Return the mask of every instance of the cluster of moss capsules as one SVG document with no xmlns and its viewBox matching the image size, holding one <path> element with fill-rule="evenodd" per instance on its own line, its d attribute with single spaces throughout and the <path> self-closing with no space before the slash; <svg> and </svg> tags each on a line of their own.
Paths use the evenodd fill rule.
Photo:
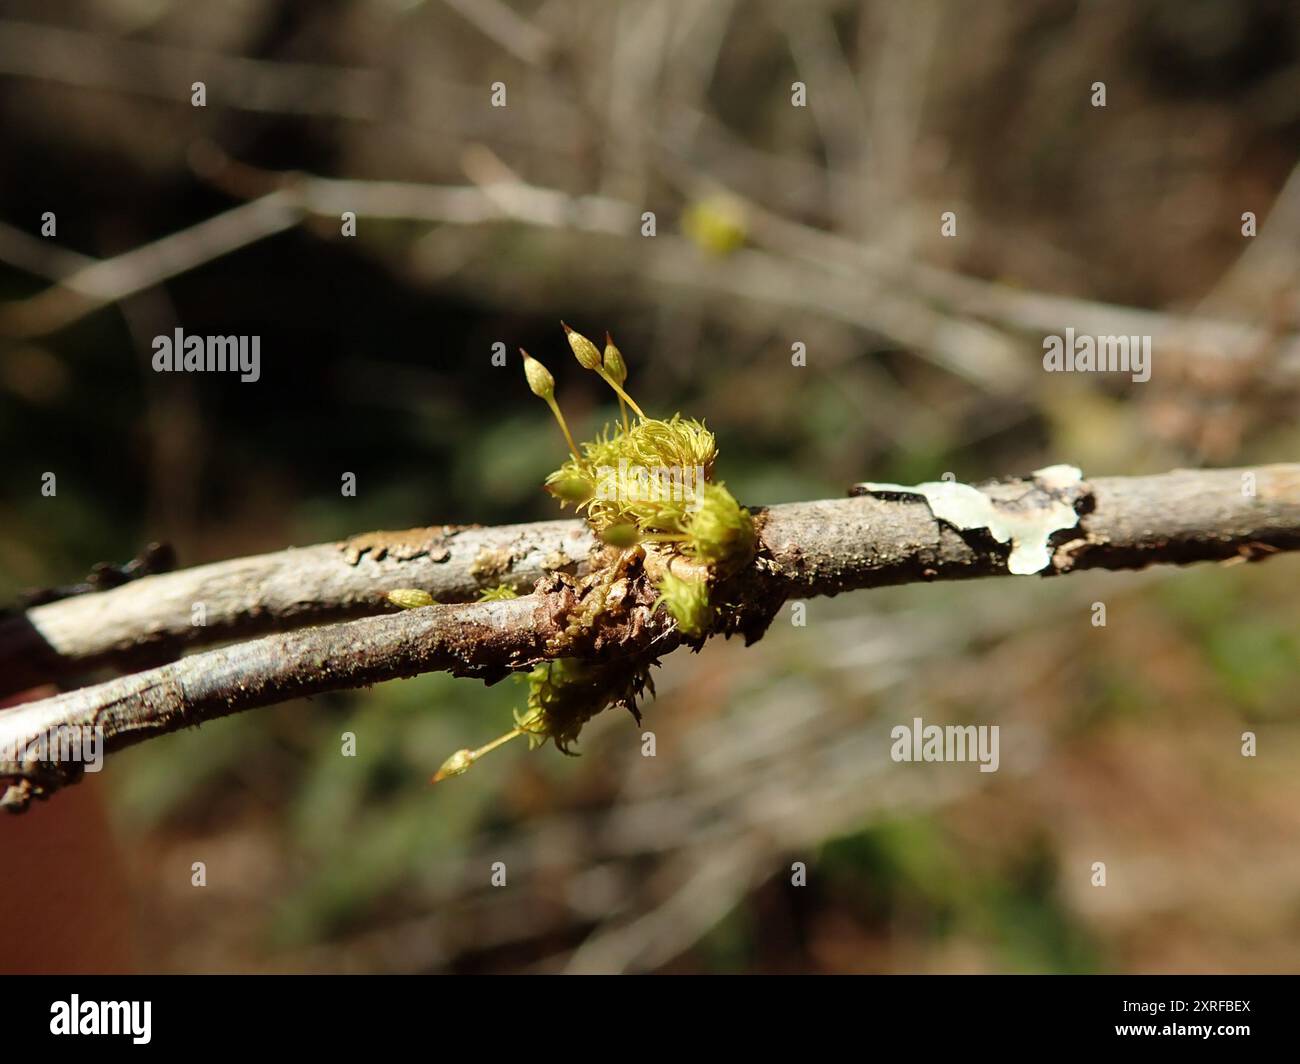
<svg viewBox="0 0 1300 1064">
<path fill-rule="evenodd" d="M 564 506 L 576 507 L 598 538 L 615 552 L 605 572 L 612 580 L 629 553 L 646 545 L 665 556 L 655 606 L 666 610 L 685 637 L 703 640 L 715 620 L 714 590 L 718 581 L 748 563 L 755 552 L 755 531 L 752 517 L 712 475 L 718 451 L 715 438 L 702 422 L 676 414 L 666 420 L 647 417 L 625 389 L 628 367 L 607 332 L 603 353 L 591 340 L 562 323 L 570 346 L 580 366 L 599 375 L 619 398 L 620 418 L 587 443 L 576 444 L 555 398 L 555 379 L 543 364 L 521 349 L 528 388 L 547 403 L 568 444 L 569 458 L 545 480 L 545 489 Z M 441 767 L 434 782 L 462 773 L 483 755 L 521 734 L 535 747 L 550 739 L 565 754 L 587 720 L 611 704 L 624 705 L 639 719 L 635 699 L 652 687 L 648 665 L 560 656 L 524 673 L 529 688 L 526 711 L 515 714 L 515 728 L 477 750 L 458 750 Z M 604 598 L 596 596 L 597 606 L 573 622 L 580 627 L 593 624 Z M 674 573 L 670 562 L 677 555 L 694 563 Z M 398 606 L 415 604 L 403 592 L 389 596 Z M 502 598 L 507 589 L 496 589 L 482 597 Z"/>
</svg>

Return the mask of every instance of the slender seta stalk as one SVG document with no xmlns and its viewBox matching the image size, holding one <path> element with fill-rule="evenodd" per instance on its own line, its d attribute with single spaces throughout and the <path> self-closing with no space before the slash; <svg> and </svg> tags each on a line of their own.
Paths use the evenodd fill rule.
<svg viewBox="0 0 1300 1064">
<path fill-rule="evenodd" d="M 582 461 L 576 444 L 554 397 L 554 378 L 542 364 L 527 353 L 524 349 L 520 348 L 520 352 L 524 359 L 525 375 L 531 391 L 547 403 L 562 431 L 574 461 L 581 465 Z"/>
<path fill-rule="evenodd" d="M 515 738 L 525 733 L 523 727 L 517 727 L 475 750 L 463 749 L 456 752 L 447 759 L 431 779 L 431 783 L 438 783 L 450 777 L 463 774 L 480 758 Z"/>
</svg>

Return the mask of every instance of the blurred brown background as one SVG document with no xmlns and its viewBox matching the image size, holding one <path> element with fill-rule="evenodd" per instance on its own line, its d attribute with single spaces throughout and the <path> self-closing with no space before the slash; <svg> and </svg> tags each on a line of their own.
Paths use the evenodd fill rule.
<svg viewBox="0 0 1300 1064">
<path fill-rule="evenodd" d="M 0 3 L 0 536 L 0 602 L 168 540 L 185 566 L 383 527 L 538 519 L 555 511 L 538 486 L 564 447 L 515 365 L 493 367 L 492 344 L 525 345 L 554 369 L 564 409 L 590 434 L 612 411 L 567 355 L 557 321 L 615 335 L 631 366 L 630 388 L 648 412 L 703 416 L 721 438 L 720 474 L 743 502 L 839 496 L 852 481 L 972 480 L 1068 461 L 1095 475 L 1290 460 L 1300 455 L 1297 248 L 1300 226 L 1300 8 L 1278 2 L 761 2 L 757 0 L 241 0 L 210 5 L 161 0 Z M 1294 971 L 1300 963 L 1300 757 L 1296 557 L 1264 564 L 901 588 L 809 603 L 806 628 L 783 615 L 755 648 L 720 642 L 667 660 L 645 718 L 659 745 L 651 760 L 626 714 L 605 713 L 583 734 L 580 759 L 510 748 L 437 789 L 426 779 L 447 754 L 508 728 L 520 689 L 429 676 L 234 717 L 115 756 L 101 774 L 23 817 L 0 820 L 0 965 L 16 971 Z M 98 309 L 42 291 L 80 267 L 177 234 L 275 188 L 289 174 L 314 215 L 265 239 L 241 222 L 181 239 L 193 266 Z M 1065 330 L 1155 334 L 1152 380 L 1042 373 L 1042 335 Z M 263 337 L 259 383 L 151 372 L 150 339 L 175 329 Z M 888 729 L 913 719 L 1002 726 L 1001 770 L 890 762 Z M 339 236 L 341 211 L 359 213 L 357 237 Z M 44 470 L 59 471 L 58 497 L 39 494 Z M 357 498 L 339 497 L 342 472 L 358 474 Z M 339 756 L 342 732 L 357 733 L 358 758 Z M 42 212 L 56 212 L 57 237 L 39 238 Z M 489 886 L 492 862 L 506 862 L 508 887 Z M 1258 734 L 1259 757 L 1240 756 L 1246 730 Z M 192 862 L 206 862 L 208 886 L 190 886 Z M 807 84 L 807 108 L 790 106 L 793 81 Z M 192 82 L 206 82 L 207 107 L 190 106 Z M 1244 211 L 1259 216 L 1259 236 L 1242 237 Z"/>
</svg>

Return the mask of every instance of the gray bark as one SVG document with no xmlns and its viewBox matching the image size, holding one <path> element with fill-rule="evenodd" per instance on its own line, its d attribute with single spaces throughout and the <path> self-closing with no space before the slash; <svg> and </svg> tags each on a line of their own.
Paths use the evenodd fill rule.
<svg viewBox="0 0 1300 1064">
<path fill-rule="evenodd" d="M 90 664 L 130 665 L 141 642 L 155 653 L 381 609 L 385 590 L 419 585 L 444 598 L 469 598 L 484 585 L 536 583 L 532 594 L 510 601 L 440 605 L 278 634 L 195 655 L 116 680 L 0 712 L 0 750 L 13 750 L 57 725 L 102 727 L 110 749 L 221 716 L 297 697 L 440 670 L 492 680 L 551 657 L 594 577 L 580 578 L 602 561 L 581 522 L 560 521 L 491 529 L 432 529 L 370 536 L 145 578 L 120 588 L 33 608 L 30 629 L 45 637 L 47 653 L 23 664 L 22 677 L 40 682 Z M 752 564 L 725 580 L 716 597 L 729 604 L 715 632 L 757 638 L 786 600 L 886 585 L 1006 574 L 1007 549 L 982 530 L 961 532 L 934 518 L 924 498 L 895 494 L 790 504 L 755 510 L 760 546 Z M 1158 563 L 1259 559 L 1300 548 L 1300 465 L 1287 463 L 1248 470 L 1180 471 L 1153 476 L 1096 478 L 1063 489 L 1079 516 L 1078 526 L 1056 532 L 1047 576 L 1083 569 L 1132 569 Z M 684 641 L 662 610 L 654 611 L 653 582 L 644 578 L 598 625 L 563 643 L 562 654 L 642 662 L 665 653 Z M 981 487 L 1003 505 L 1024 509 L 1051 501 L 1048 492 L 1027 479 Z M 6 669 L 14 670 L 23 634 L 10 629 L 0 637 Z M 209 626 L 196 629 L 188 623 L 195 600 L 209 603 Z M 8 802 L 21 805 L 32 788 L 23 779 L 9 788 Z M 651 551 L 642 568 L 650 574 L 664 561 Z"/>
</svg>

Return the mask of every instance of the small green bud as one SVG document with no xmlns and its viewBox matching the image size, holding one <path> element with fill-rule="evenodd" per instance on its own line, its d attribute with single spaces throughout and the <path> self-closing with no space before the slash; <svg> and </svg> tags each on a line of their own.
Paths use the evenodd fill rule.
<svg viewBox="0 0 1300 1064">
<path fill-rule="evenodd" d="M 520 352 L 524 359 L 524 368 L 527 381 L 531 391 L 540 398 L 547 399 L 553 397 L 555 384 L 552 374 L 537 360 L 520 347 Z"/>
<path fill-rule="evenodd" d="M 475 760 L 475 752 L 468 749 L 461 749 L 447 758 L 438 771 L 432 778 L 432 782 L 436 783 L 450 777 L 460 775 L 467 771 L 473 764 Z"/>
<path fill-rule="evenodd" d="M 396 606 L 406 609 L 417 608 L 437 604 L 436 600 L 426 591 L 417 589 L 395 589 L 387 593 L 386 597 L 387 601 Z"/>
<path fill-rule="evenodd" d="M 568 467 L 557 471 L 549 476 L 544 489 L 563 502 L 580 505 L 592 499 L 596 492 L 596 485 L 592 478 Z"/>
<path fill-rule="evenodd" d="M 599 538 L 608 545 L 618 548 L 624 548 L 631 547 L 639 541 L 640 535 L 638 527 L 633 523 L 616 523 L 599 532 Z"/>
<path fill-rule="evenodd" d="M 588 370 L 598 371 L 602 369 L 602 356 L 598 348 L 587 338 L 562 322 L 571 348 L 580 364 Z"/>
<path fill-rule="evenodd" d="M 627 380 L 627 368 L 620 351 L 614 344 L 609 333 L 607 331 L 603 362 L 605 371 L 613 381 L 621 385 Z"/>
</svg>

